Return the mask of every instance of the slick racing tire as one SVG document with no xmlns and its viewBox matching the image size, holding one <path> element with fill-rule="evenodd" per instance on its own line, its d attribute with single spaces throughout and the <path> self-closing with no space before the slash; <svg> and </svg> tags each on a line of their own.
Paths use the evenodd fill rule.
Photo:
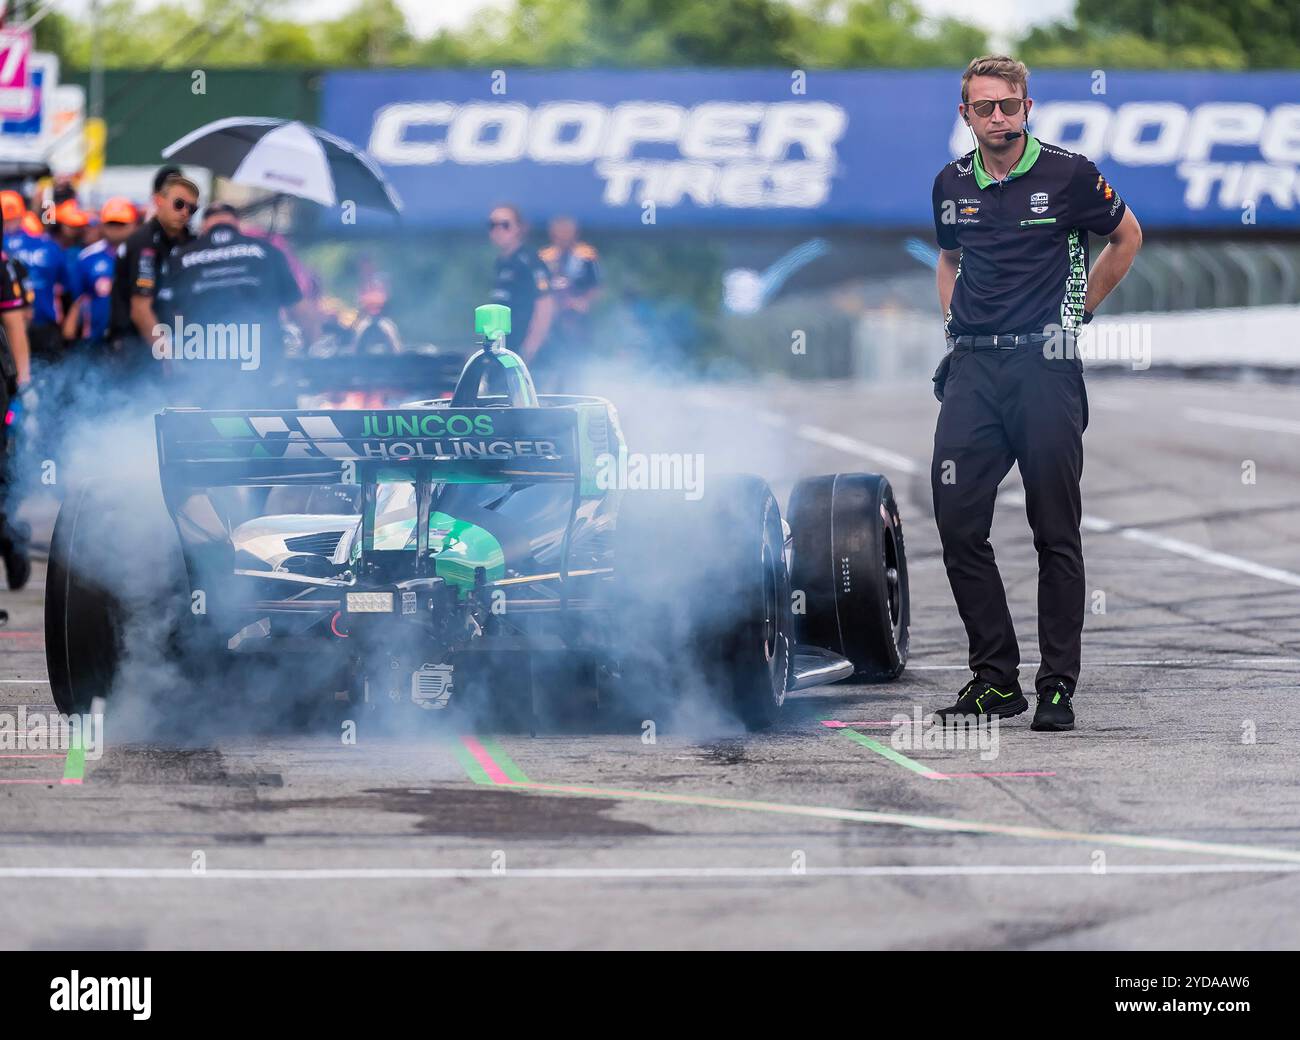
<svg viewBox="0 0 1300 1040">
<path fill-rule="evenodd" d="M 129 657 L 142 665 L 132 684 L 142 692 L 163 676 L 164 667 L 149 667 L 151 658 L 160 665 L 175 659 L 182 607 L 189 604 L 189 592 L 177 536 L 159 502 L 159 517 L 149 517 L 142 489 L 111 488 L 103 483 L 87 482 L 68 495 L 58 513 L 49 550 L 45 604 L 46 655 L 55 706 L 64 714 L 88 713 L 94 697 L 108 698 L 121 679 L 124 661 Z"/>
<path fill-rule="evenodd" d="M 803 612 L 795 615 L 798 643 L 824 647 L 848 659 L 855 667 L 854 681 L 880 682 L 895 679 L 904 671 L 908 654 L 910 613 L 907 568 L 901 520 L 888 479 L 876 474 L 852 473 L 814 477 L 799 482 L 792 492 L 788 513 L 793 536 L 791 581 L 797 599 L 802 591 Z"/>
<path fill-rule="evenodd" d="M 793 622 L 779 506 L 766 482 L 754 476 L 730 476 L 711 479 L 701 499 L 688 501 L 681 492 L 624 491 L 620 500 L 615 537 L 613 611 L 616 650 L 625 691 L 646 718 L 666 717 L 708 725 L 711 711 L 738 718 L 750 729 L 761 729 L 774 722 L 788 689 L 793 661 Z"/>
</svg>

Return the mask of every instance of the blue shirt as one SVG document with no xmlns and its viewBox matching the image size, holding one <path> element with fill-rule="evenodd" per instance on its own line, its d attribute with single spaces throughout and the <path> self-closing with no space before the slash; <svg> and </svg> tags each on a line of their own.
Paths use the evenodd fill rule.
<svg viewBox="0 0 1300 1040">
<path fill-rule="evenodd" d="M 74 298 L 89 300 L 82 305 L 81 329 L 88 327 L 88 338 L 98 341 L 105 338 L 111 317 L 112 291 L 116 262 L 116 249 L 106 240 L 101 240 L 80 251 L 70 264 L 69 290 Z"/>
<path fill-rule="evenodd" d="M 57 287 L 65 284 L 68 276 L 64 250 L 48 236 L 31 236 L 23 230 L 5 235 L 3 252 L 23 263 L 29 272 L 29 281 L 34 294 L 32 325 L 57 323 L 56 297 Z"/>
</svg>

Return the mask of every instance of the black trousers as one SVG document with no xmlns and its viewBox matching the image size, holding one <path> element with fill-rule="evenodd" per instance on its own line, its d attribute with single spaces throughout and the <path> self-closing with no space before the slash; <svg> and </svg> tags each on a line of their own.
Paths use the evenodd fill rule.
<svg viewBox="0 0 1300 1040">
<path fill-rule="evenodd" d="M 1039 345 L 1009 350 L 958 350 L 953 353 L 936 429 L 931 475 L 933 499 L 947 576 L 969 639 L 969 665 L 975 676 L 998 685 L 1017 682 L 1020 654 L 1003 584 L 989 539 L 997 488 L 1014 463 L 1018 463 L 1025 490 L 1026 510 L 1038 559 L 1038 632 L 1041 661 L 1035 684 L 1038 689 L 1058 678 L 1073 690 L 1078 678 L 1086 593 L 1080 533 L 1081 510 L 1082 434 L 1089 420 L 1081 360 L 1046 356 Z"/>
</svg>

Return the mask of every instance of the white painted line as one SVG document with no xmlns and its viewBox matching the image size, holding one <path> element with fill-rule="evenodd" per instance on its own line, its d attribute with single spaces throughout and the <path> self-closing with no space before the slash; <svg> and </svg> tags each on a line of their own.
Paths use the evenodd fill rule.
<svg viewBox="0 0 1300 1040">
<path fill-rule="evenodd" d="M 182 880 L 193 881 L 226 880 L 318 881 L 341 880 L 590 880 L 764 878 L 796 880 L 823 877 L 1095 876 L 1124 875 L 1151 876 L 1213 874 L 1289 873 L 1300 871 L 1300 864 L 1210 864 L 1155 864 L 1109 865 L 1100 873 L 1090 864 L 1054 865 L 935 865 L 807 867 L 800 874 L 788 867 L 511 868 L 498 871 L 491 868 L 210 868 L 198 873 L 188 868 L 34 867 L 0 868 L 0 879 Z"/>
<path fill-rule="evenodd" d="M 804 425 L 797 428 L 796 434 L 804 439 L 836 449 L 909 474 L 921 473 L 921 467 L 910 459 L 889 450 L 840 434 L 814 426 Z"/>
<path fill-rule="evenodd" d="M 1221 426 L 1294 435 L 1300 435 L 1300 421 L 1291 420 L 1243 413 L 1227 412 L 1197 408 L 1186 408 L 1182 411 L 1185 417 L 1197 422 Z"/>
<path fill-rule="evenodd" d="M 1080 526 L 1085 530 L 1101 533 L 1117 533 L 1123 538 L 1220 568 L 1246 574 L 1300 589 L 1300 574 L 1283 569 L 1265 565 L 1237 556 L 1208 549 L 1192 543 L 1121 524 L 1107 519 L 1084 514 Z M 909 459 L 817 427 L 802 426 L 797 429 L 798 435 L 812 441 L 879 461 L 909 473 L 921 473 L 920 467 Z M 999 496 L 1006 502 L 1018 505 L 1026 504 L 1022 491 L 1008 491 Z M 887 461 L 883 456 L 889 456 L 893 461 Z"/>
<path fill-rule="evenodd" d="M 1121 537 L 1229 570 L 1247 574 L 1294 587 L 1300 587 L 1300 574 L 1261 564 L 1246 559 L 1204 548 L 1188 542 L 1136 528 L 1123 528 L 1120 532 Z"/>
<path fill-rule="evenodd" d="M 1300 851 L 1242 844 L 1208 842 L 1151 835 L 1098 833 L 870 810 L 770 802 L 692 794 L 529 782 L 494 788 L 526 796 L 551 793 L 754 812 L 868 824 L 893 825 L 923 830 L 1000 836 L 1032 840 L 1088 843 L 1092 847 L 1104 845 L 1245 859 L 1300 864 Z"/>
<path fill-rule="evenodd" d="M 46 679 L 0 679 L 0 684 L 38 685 L 49 685 L 50 680 Z"/>
</svg>

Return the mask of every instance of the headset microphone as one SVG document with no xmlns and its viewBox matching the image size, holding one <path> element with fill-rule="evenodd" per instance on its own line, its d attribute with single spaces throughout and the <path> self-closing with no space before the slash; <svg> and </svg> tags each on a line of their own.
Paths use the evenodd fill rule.
<svg viewBox="0 0 1300 1040">
<path fill-rule="evenodd" d="M 1003 133 L 1004 141 L 1008 142 L 1013 141 L 1025 135 L 1023 130 L 1019 130 L 1017 131 L 1007 132 Z"/>
</svg>

